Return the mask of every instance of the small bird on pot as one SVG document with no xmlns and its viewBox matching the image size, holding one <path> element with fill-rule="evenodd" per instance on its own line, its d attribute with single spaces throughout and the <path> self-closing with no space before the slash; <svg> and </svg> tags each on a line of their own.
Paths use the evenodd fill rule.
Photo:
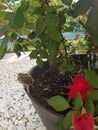
<svg viewBox="0 0 98 130">
<path fill-rule="evenodd" d="M 23 83 L 24 89 L 29 90 L 29 87 L 32 86 L 34 80 L 33 79 L 31 75 L 22 73 L 19 73 L 17 79 L 22 85 Z"/>
</svg>

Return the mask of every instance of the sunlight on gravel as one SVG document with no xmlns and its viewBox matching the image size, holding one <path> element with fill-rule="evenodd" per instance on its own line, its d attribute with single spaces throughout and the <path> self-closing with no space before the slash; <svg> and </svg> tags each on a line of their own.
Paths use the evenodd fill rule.
<svg viewBox="0 0 98 130">
<path fill-rule="evenodd" d="M 25 73 L 29 71 L 36 63 L 35 64 L 35 60 L 30 60 L 28 56 L 28 52 L 27 54 L 23 54 L 19 59 L 15 54 L 7 54 L 0 62 L 0 130 L 46 130 L 41 121 L 35 110 L 25 92 L 22 86 L 17 80 L 17 74 L 20 73 Z"/>
</svg>

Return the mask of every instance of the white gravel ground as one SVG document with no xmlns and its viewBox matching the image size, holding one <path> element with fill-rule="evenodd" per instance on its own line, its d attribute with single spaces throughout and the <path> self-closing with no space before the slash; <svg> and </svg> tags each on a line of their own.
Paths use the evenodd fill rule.
<svg viewBox="0 0 98 130">
<path fill-rule="evenodd" d="M 28 71 L 36 64 L 35 61 L 36 60 L 30 60 L 28 56 L 28 53 L 24 54 L 19 58 L 14 54 L 13 53 L 11 54 L 6 54 L 6 56 L 0 62 L 0 130 L 46 130 L 41 121 L 30 101 L 25 92 L 22 86 L 17 80 L 17 74 L 20 73 L 24 73 Z"/>
</svg>

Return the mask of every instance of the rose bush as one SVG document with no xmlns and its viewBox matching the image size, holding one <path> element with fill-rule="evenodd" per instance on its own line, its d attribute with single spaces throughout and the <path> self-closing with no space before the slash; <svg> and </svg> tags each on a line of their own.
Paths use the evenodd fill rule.
<svg viewBox="0 0 98 130">
<path fill-rule="evenodd" d="M 50 66 L 58 68 L 60 74 L 64 75 L 65 73 L 69 74 L 70 82 L 65 88 L 68 89 L 69 92 L 66 93 L 67 97 L 66 99 L 59 95 L 54 96 L 47 101 L 49 105 L 53 107 L 56 111 L 60 111 L 69 110 L 65 115 L 63 120 L 59 123 L 62 129 L 69 128 L 73 124 L 75 130 L 85 130 L 89 129 L 94 130 L 94 125 L 93 120 L 97 126 L 98 122 L 98 96 L 97 98 L 98 90 L 98 78 L 95 63 L 97 59 L 95 55 L 95 50 L 98 45 L 98 0 L 80 0 L 77 2 L 70 0 L 59 0 L 55 2 L 55 0 L 52 1 L 48 0 L 23 0 L 16 2 L 12 0 L 11 1 L 3 0 L 5 1 L 0 0 L 0 36 L 5 36 L 0 46 L 0 58 L 3 57 L 7 50 L 7 44 L 9 40 L 14 43 L 14 51 L 19 57 L 21 54 L 21 52 L 30 51 L 30 58 L 35 59 L 38 65 L 42 67 L 44 63 L 44 59 L 48 60 Z M 86 45 L 79 43 L 78 47 L 83 46 L 86 54 L 86 58 L 74 58 L 73 52 L 75 52 L 74 44 L 73 40 L 68 43 L 68 40 L 63 37 L 63 32 L 72 31 L 77 22 L 83 26 L 83 31 L 85 31 L 85 35 Z M 76 33 L 76 39 L 80 36 Z M 76 111 L 78 111 L 79 115 L 76 114 Z M 86 114 L 81 114 L 84 112 Z"/>
</svg>

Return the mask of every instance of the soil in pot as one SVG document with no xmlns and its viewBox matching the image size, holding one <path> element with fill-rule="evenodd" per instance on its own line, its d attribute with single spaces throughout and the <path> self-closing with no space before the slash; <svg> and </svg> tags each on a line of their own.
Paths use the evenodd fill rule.
<svg viewBox="0 0 98 130">
<path fill-rule="evenodd" d="M 31 74 L 34 79 L 35 79 L 33 83 L 33 87 L 30 87 L 30 93 L 32 96 L 33 97 L 41 104 L 42 104 L 46 107 L 54 111 L 55 111 L 52 107 L 48 105 L 47 100 L 52 97 L 58 95 L 60 95 L 64 97 L 65 98 L 69 97 L 65 94 L 70 90 L 64 88 L 64 86 L 66 86 L 72 83 L 72 78 L 73 78 L 72 74 L 68 73 L 65 73 L 65 75 L 59 73 L 59 70 L 55 67 L 50 67 L 48 63 L 49 62 L 45 62 L 44 66 L 41 68 L 40 69 L 37 65 L 31 72 L 32 72 Z M 58 113 L 64 114 L 70 110 L 68 108 L 68 110 L 61 112 Z M 77 75 L 77 70 L 75 73 L 74 71 L 74 76 L 76 72 Z"/>
<path fill-rule="evenodd" d="M 91 55 L 85 54 L 73 54 L 75 55 L 71 55 L 71 59 L 72 58 L 70 62 L 74 61 L 75 63 L 75 67 L 74 65 L 75 69 L 71 72 L 65 72 L 65 74 L 61 74 L 57 67 L 51 67 L 49 66 L 49 62 L 47 61 L 45 62 L 43 67 L 41 68 L 37 66 L 36 67 L 32 69 L 31 74 L 34 79 L 33 86 L 34 87 L 30 87 L 30 93 L 32 96 L 33 97 L 41 104 L 42 104 L 46 107 L 53 110 L 54 112 L 55 110 L 53 108 L 48 105 L 47 100 L 52 97 L 55 96 L 59 95 L 65 97 L 63 98 L 67 98 L 69 97 L 65 94 L 69 91 L 66 87 L 65 89 L 65 86 L 68 86 L 73 83 L 72 82 L 74 77 L 81 74 L 84 68 L 93 67 L 91 66 L 92 64 L 91 65 L 92 58 L 91 60 Z M 67 112 L 65 111 L 61 112 L 58 112 L 64 114 Z M 67 111 L 69 111 L 68 109 Z"/>
</svg>

